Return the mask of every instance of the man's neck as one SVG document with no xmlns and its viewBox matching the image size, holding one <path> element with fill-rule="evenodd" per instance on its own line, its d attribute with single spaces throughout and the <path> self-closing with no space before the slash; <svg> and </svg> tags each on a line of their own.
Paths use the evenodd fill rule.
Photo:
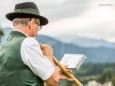
<svg viewBox="0 0 115 86">
<path fill-rule="evenodd" d="M 31 37 L 29 30 L 26 26 L 17 26 L 15 27 L 14 27 L 16 31 L 18 31 L 24 34 L 28 37 Z"/>
</svg>

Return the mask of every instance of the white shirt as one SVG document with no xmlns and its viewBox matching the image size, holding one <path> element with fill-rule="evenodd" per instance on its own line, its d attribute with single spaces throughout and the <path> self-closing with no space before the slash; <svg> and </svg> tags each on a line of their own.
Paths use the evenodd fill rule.
<svg viewBox="0 0 115 86">
<path fill-rule="evenodd" d="M 25 38 L 21 45 L 21 51 L 20 51 L 23 62 L 33 71 L 33 73 L 40 77 L 42 80 L 47 80 L 50 76 L 51 78 L 51 76 L 54 72 L 55 69 L 54 68 L 52 64 L 48 59 L 48 58 L 43 55 L 38 42 L 35 38 L 31 37 L 26 37 L 28 38 Z"/>
</svg>

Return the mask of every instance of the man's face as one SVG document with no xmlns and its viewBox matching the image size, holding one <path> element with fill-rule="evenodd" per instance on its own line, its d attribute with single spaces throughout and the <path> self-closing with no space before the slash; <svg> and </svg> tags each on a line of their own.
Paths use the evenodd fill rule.
<svg viewBox="0 0 115 86">
<path fill-rule="evenodd" d="M 40 28 L 40 19 L 38 19 L 32 18 L 31 23 L 32 21 L 31 28 L 31 36 L 34 37 L 36 36 Z"/>
</svg>

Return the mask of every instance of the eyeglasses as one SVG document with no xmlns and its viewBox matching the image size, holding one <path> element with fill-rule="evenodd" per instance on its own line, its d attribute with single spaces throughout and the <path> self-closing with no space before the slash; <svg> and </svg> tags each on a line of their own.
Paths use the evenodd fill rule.
<svg viewBox="0 0 115 86">
<path fill-rule="evenodd" d="M 39 32 L 42 28 L 42 27 L 37 21 L 37 19 L 35 19 L 35 21 L 38 26 L 38 27 Z M 28 21 L 31 21 L 32 17 L 31 19 Z"/>
<path fill-rule="evenodd" d="M 39 32 L 42 28 L 42 27 L 36 20 L 35 18 L 35 21 L 38 26 L 38 27 Z"/>
</svg>

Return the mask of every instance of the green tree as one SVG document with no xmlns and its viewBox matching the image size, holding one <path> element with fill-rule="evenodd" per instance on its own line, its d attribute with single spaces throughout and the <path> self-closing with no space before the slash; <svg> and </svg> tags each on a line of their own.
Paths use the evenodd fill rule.
<svg viewBox="0 0 115 86">
<path fill-rule="evenodd" d="M 112 79 L 112 82 L 113 86 L 115 86 L 115 75 Z"/>
<path fill-rule="evenodd" d="M 0 26 L 0 42 L 1 44 L 1 39 L 4 34 L 3 30 L 2 30 Z"/>
<path fill-rule="evenodd" d="M 106 82 L 111 81 L 113 76 L 113 72 L 111 71 L 114 71 L 110 68 L 108 68 L 104 70 L 99 79 L 100 82 L 102 83 Z"/>
</svg>

